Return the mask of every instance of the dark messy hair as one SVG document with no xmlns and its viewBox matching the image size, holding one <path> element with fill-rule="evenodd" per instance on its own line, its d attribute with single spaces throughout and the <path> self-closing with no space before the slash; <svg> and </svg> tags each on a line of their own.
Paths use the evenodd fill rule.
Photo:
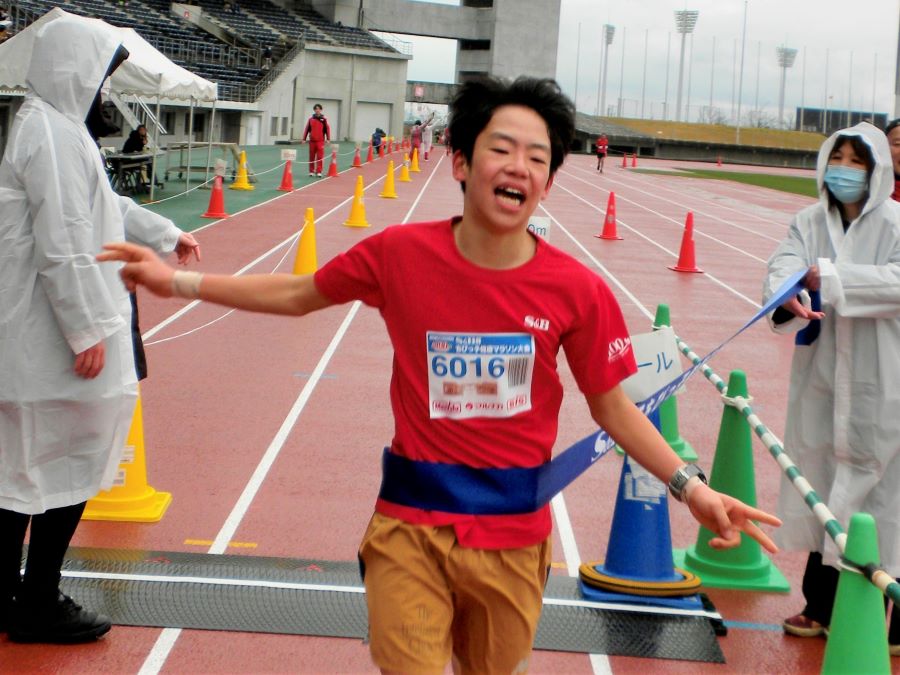
<svg viewBox="0 0 900 675">
<path fill-rule="evenodd" d="M 494 77 L 485 77 L 462 84 L 450 104 L 449 136 L 453 151 L 461 151 L 467 162 L 471 161 L 476 138 L 489 123 L 497 108 L 508 105 L 520 105 L 533 109 L 546 122 L 551 148 L 550 175 L 552 176 L 561 165 L 572 144 L 575 131 L 575 107 L 571 100 L 563 94 L 558 84 L 552 79 L 521 76 L 512 82 Z"/>
<path fill-rule="evenodd" d="M 836 138 L 830 154 L 835 152 L 845 144 L 849 144 L 857 156 L 863 160 L 866 166 L 867 180 L 867 192 L 863 200 L 868 199 L 868 187 L 871 183 L 871 179 L 875 166 L 875 160 L 868 144 L 864 141 L 862 137 L 854 135 L 840 135 Z M 837 208 L 843 212 L 841 204 L 826 185 L 825 187 L 829 206 Z"/>
<path fill-rule="evenodd" d="M 900 118 L 895 118 L 889 122 L 886 126 L 884 130 L 885 135 L 888 135 L 892 130 L 900 125 Z"/>
</svg>

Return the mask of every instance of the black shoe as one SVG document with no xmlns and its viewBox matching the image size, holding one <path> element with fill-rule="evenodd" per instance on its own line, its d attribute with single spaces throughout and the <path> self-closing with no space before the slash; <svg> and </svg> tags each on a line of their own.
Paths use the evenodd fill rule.
<svg viewBox="0 0 900 675">
<path fill-rule="evenodd" d="M 6 633 L 11 622 L 13 603 L 11 599 L 0 601 L 0 634 Z"/>
<path fill-rule="evenodd" d="M 111 629 L 111 622 L 106 616 L 84 609 L 65 594 L 60 593 L 55 603 L 23 606 L 22 600 L 17 598 L 13 605 L 14 611 L 8 629 L 8 636 L 11 641 L 21 643 L 73 644 L 92 641 L 106 634 Z"/>
</svg>

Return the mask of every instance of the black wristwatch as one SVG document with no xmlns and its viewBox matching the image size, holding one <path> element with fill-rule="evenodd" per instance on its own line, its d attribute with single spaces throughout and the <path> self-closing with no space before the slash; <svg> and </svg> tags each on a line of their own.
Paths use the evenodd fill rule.
<svg viewBox="0 0 900 675">
<path fill-rule="evenodd" d="M 673 497 L 679 501 L 683 501 L 683 495 L 685 487 L 690 479 L 695 476 L 699 478 L 702 483 L 708 484 L 707 478 L 702 469 L 695 464 L 686 464 L 675 471 L 671 477 L 668 484 L 669 490 Z"/>
</svg>

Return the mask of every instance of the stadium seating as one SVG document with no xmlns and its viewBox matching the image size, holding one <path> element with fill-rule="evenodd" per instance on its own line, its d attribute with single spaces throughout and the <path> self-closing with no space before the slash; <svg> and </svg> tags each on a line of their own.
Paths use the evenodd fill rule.
<svg viewBox="0 0 900 675">
<path fill-rule="evenodd" d="M 192 24 L 171 14 L 171 0 L 8 0 L 9 5 L 29 14 L 33 20 L 56 6 L 75 14 L 99 18 L 113 25 L 135 28 L 146 40 L 179 65 L 219 84 L 219 98 L 225 100 L 254 101 L 259 92 L 259 83 L 266 74 L 262 67 L 261 52 L 267 47 L 271 49 L 274 63 L 280 59 L 297 41 L 393 52 L 393 48 L 368 31 L 331 22 L 310 8 L 299 8 L 291 12 L 266 0 L 235 0 L 232 10 L 227 9 L 223 0 L 193 0 L 192 4 L 200 6 L 205 16 L 234 39 L 235 45 L 229 44 Z M 250 49 L 237 46 L 241 44 L 248 45 Z"/>
</svg>

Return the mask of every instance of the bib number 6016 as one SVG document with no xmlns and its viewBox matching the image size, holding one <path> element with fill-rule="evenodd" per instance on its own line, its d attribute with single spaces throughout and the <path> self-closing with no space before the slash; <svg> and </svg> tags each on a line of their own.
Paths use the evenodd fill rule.
<svg viewBox="0 0 900 675">
<path fill-rule="evenodd" d="M 431 364 L 432 372 L 440 378 L 449 375 L 454 378 L 465 378 L 469 373 L 471 368 L 475 378 L 481 378 L 483 374 L 482 357 L 476 357 L 468 360 L 458 356 L 448 358 L 446 355 L 437 355 L 432 358 Z M 487 361 L 487 376 L 496 379 L 502 377 L 506 368 L 504 359 L 500 357 L 493 357 Z"/>
</svg>

